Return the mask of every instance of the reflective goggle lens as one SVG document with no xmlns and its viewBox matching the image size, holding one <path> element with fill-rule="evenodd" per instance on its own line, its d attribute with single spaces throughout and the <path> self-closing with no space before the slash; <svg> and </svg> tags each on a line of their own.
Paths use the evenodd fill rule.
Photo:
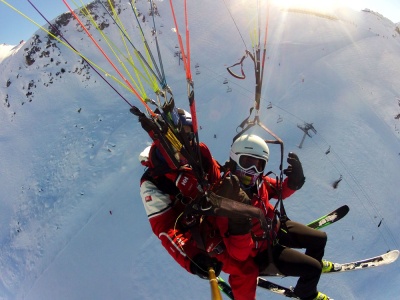
<svg viewBox="0 0 400 300">
<path fill-rule="evenodd" d="M 238 163 L 240 167 L 244 170 L 248 170 L 252 168 L 253 166 L 259 173 L 263 172 L 266 165 L 266 160 L 259 158 L 247 155 L 240 155 Z"/>
</svg>

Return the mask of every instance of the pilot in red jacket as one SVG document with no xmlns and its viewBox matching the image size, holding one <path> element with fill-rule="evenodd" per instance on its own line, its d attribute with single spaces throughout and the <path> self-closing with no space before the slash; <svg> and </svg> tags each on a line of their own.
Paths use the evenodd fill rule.
<svg viewBox="0 0 400 300">
<path fill-rule="evenodd" d="M 232 172 L 231 181 L 232 186 L 236 179 L 248 197 L 245 201 L 241 196 L 241 201 L 261 209 L 271 227 L 269 231 L 265 233 L 257 219 L 217 217 L 216 224 L 223 239 L 226 250 L 217 258 L 223 262 L 223 271 L 230 274 L 229 281 L 236 300 L 250 300 L 255 299 L 257 282 L 257 276 L 269 273 L 272 266 L 274 271 L 286 276 L 300 277 L 294 290 L 300 299 L 328 299 L 327 296 L 317 291 L 317 286 L 322 270 L 322 262 L 327 237 L 324 232 L 312 229 L 302 224 L 289 220 L 280 222 L 269 199 L 277 197 L 279 188 L 275 179 L 263 175 L 269 156 L 269 148 L 263 139 L 255 135 L 241 135 L 232 145 L 230 155 L 230 163 Z M 284 172 L 287 176 L 282 183 L 281 195 L 283 199 L 289 197 L 304 184 L 305 179 L 301 164 L 296 154 L 290 152 L 287 159 L 289 166 Z M 226 198 L 235 198 L 231 189 L 227 189 Z M 301 248 L 306 249 L 304 254 L 291 248 Z"/>
</svg>

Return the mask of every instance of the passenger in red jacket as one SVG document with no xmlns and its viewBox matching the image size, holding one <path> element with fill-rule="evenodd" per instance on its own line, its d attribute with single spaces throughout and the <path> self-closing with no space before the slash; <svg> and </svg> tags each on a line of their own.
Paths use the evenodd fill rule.
<svg viewBox="0 0 400 300">
<path fill-rule="evenodd" d="M 194 228 L 198 229 L 202 220 L 198 217 L 183 216 L 186 205 L 195 199 L 200 192 L 194 171 L 185 158 L 181 156 L 181 167 L 177 169 L 169 166 L 160 148 L 154 143 L 138 156 L 142 164 L 148 167 L 140 181 L 140 194 L 152 229 L 170 255 L 186 270 L 203 278 L 208 278 L 208 268 L 213 267 L 217 276 L 220 274 L 222 263 L 208 254 L 214 250 L 206 251 L 206 245 L 200 245 L 199 236 L 193 236 Z M 209 184 L 219 181 L 220 177 L 219 165 L 213 158 L 206 144 L 200 143 L 201 161 Z M 192 139 L 192 122 L 190 114 L 184 110 L 178 109 L 180 118 L 188 139 Z"/>
<path fill-rule="evenodd" d="M 169 165 L 164 153 L 155 142 L 142 154 L 140 160 L 148 168 L 141 179 L 140 186 L 141 197 L 152 229 L 170 255 L 186 270 L 203 278 L 208 278 L 208 268 L 213 267 L 218 277 L 222 267 L 224 272 L 230 274 L 229 280 L 236 300 L 248 300 L 255 299 L 256 281 L 258 275 L 270 272 L 268 268 L 274 264 L 283 275 L 300 277 L 295 292 L 303 299 L 329 299 L 324 295 L 317 292 L 316 288 L 321 272 L 321 262 L 326 241 L 326 234 L 319 231 L 311 230 L 306 226 L 290 221 L 280 225 L 276 218 L 273 207 L 269 202 L 269 198 L 277 196 L 277 180 L 263 175 L 269 156 L 268 145 L 260 138 L 253 135 L 243 135 L 232 144 L 230 166 L 232 173 L 217 190 L 216 194 L 260 208 L 268 220 L 272 229 L 266 235 L 258 221 L 242 217 L 229 218 L 212 216 L 184 215 L 185 207 L 201 194 L 194 171 L 185 158 L 181 157 L 181 167 L 177 169 Z M 287 198 L 303 185 L 304 179 L 302 168 L 297 156 L 291 153 L 288 158 L 289 166 L 286 172 L 287 177 L 282 184 L 282 197 Z M 220 182 L 220 165 L 214 160 L 205 144 L 200 143 L 201 161 L 211 191 L 213 185 Z M 188 139 L 192 138 L 191 119 L 187 112 L 179 109 L 179 116 L 187 134 Z M 306 254 L 295 251 L 288 247 L 306 248 Z"/>
<path fill-rule="evenodd" d="M 312 229 L 304 225 L 288 220 L 281 224 L 269 199 L 277 197 L 277 180 L 264 175 L 264 171 L 269 158 L 269 148 L 263 139 L 255 135 L 242 135 L 234 141 L 231 148 L 230 157 L 231 181 L 219 194 L 228 198 L 235 198 L 232 191 L 235 185 L 239 184 L 249 197 L 245 202 L 261 209 L 271 227 L 268 233 L 261 228 L 259 220 L 254 219 L 217 217 L 217 226 L 222 237 L 226 250 L 218 258 L 223 264 L 223 271 L 230 274 L 229 281 L 232 288 L 235 300 L 255 300 L 257 280 L 257 276 L 278 272 L 283 275 L 300 277 L 294 290 L 300 299 L 310 300 L 312 299 L 325 300 L 330 298 L 316 290 L 323 266 L 322 260 L 327 239 L 325 232 Z M 296 154 L 290 152 L 288 158 L 289 167 L 284 171 L 287 176 L 282 182 L 282 199 L 288 197 L 301 188 L 305 181 L 302 166 Z M 291 248 L 302 248 L 307 250 L 303 253 Z M 332 263 L 326 262 L 326 268 L 332 268 Z"/>
</svg>

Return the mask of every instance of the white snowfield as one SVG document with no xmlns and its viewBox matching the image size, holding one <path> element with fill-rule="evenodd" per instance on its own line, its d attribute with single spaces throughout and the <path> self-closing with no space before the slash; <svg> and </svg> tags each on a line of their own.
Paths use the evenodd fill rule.
<svg viewBox="0 0 400 300">
<path fill-rule="evenodd" d="M 0 299 L 50 300 L 113 299 L 210 299 L 209 283 L 186 272 L 169 257 L 150 228 L 139 194 L 139 181 L 144 169 L 137 158 L 151 141 L 125 103 L 94 71 L 82 63 L 82 59 L 65 46 L 48 38 L 45 32 L 39 30 L 28 40 L 19 46 L 0 45 Z M 339 8 L 328 12 L 283 10 L 278 7 L 271 7 L 268 30 L 267 55 L 260 114 L 261 121 L 285 142 L 285 154 L 293 150 L 301 158 L 306 178 L 304 187 L 284 202 L 290 219 L 306 223 L 344 204 L 350 205 L 350 212 L 344 219 L 324 229 L 329 237 L 325 255 L 331 261 L 351 261 L 399 248 L 399 231 L 400 109 L 400 37 L 394 23 L 375 13 Z M 201 140 L 208 145 L 215 158 L 223 164 L 228 158 L 230 145 L 240 122 L 246 118 L 254 100 L 253 64 L 248 57 L 244 65 L 246 80 L 236 80 L 225 69 L 239 61 L 247 48 L 251 50 L 250 31 L 254 28 L 255 7 L 243 1 L 189 1 L 192 69 Z M 363 272 L 351 272 L 320 278 L 319 290 L 336 299 L 396 299 L 400 293 L 399 261 L 387 266 Z M 185 73 L 175 54 L 177 41 L 168 1 L 156 1 L 160 16 L 156 17 L 159 43 L 168 85 L 172 88 L 177 106 L 188 109 Z M 143 108 L 135 96 L 111 79 L 116 74 L 74 21 L 70 21 L 60 29 L 70 43 L 85 56 L 105 70 L 101 72 L 134 105 Z M 120 17 L 135 45 L 143 52 L 143 44 L 128 1 L 116 1 L 121 7 Z M 125 54 L 119 30 L 98 4 L 93 10 L 106 25 L 103 33 Z M 279 173 L 280 148 L 270 144 L 271 156 L 266 169 Z M 155 55 L 152 19 L 148 17 L 141 24 Z M 298 148 L 304 132 L 298 128 L 312 122 L 316 132 L 305 138 L 302 148 Z M 91 32 L 111 56 L 103 37 L 91 25 Z M 275 283 L 287 286 L 295 286 L 297 278 L 282 278 Z M 257 293 L 259 299 L 281 299 L 260 289 Z M 177 3 L 175 9 L 183 32 L 183 10 Z M 140 12 L 148 12 L 148 1 L 136 1 Z M 253 132 L 272 139 L 267 133 L 255 127 Z M 332 185 L 341 175 L 342 179 L 335 190 Z M 224 2 L 228 7 L 240 31 L 235 26 Z M 155 97 L 147 87 L 150 98 Z"/>
</svg>

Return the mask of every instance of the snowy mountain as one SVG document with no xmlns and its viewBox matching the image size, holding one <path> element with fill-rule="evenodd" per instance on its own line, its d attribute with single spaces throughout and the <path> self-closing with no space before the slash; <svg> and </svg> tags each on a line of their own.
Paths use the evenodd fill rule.
<svg viewBox="0 0 400 300">
<path fill-rule="evenodd" d="M 210 299 L 209 283 L 187 273 L 170 258 L 151 231 L 139 194 L 139 181 L 143 168 L 136 157 L 151 141 L 129 110 L 129 106 L 70 48 L 39 29 L 28 41 L 17 46 L 0 45 L 0 248 L 0 299 Z M 399 247 L 400 211 L 398 192 L 400 161 L 400 46 L 399 27 L 377 13 L 337 8 L 325 11 L 293 7 L 271 7 L 268 31 L 267 58 L 260 115 L 262 122 L 285 141 L 285 152 L 294 151 L 301 157 L 306 177 L 305 186 L 285 202 L 290 219 L 306 223 L 344 204 L 350 205 L 350 213 L 346 218 L 326 229 L 329 239 L 326 251 L 327 258 L 338 262 L 373 256 Z M 189 3 L 192 63 L 201 139 L 209 146 L 215 158 L 223 163 L 227 158 L 232 139 L 240 122 L 247 117 L 254 100 L 254 81 L 250 58 L 245 61 L 246 80 L 236 80 L 225 69 L 237 62 L 251 45 L 250 32 L 254 27 L 257 9 L 248 3 L 204 0 Z M 319 289 L 335 299 L 395 299 L 400 292 L 399 261 L 389 266 L 370 270 L 321 277 Z M 188 109 L 185 74 L 176 54 L 177 41 L 168 1 L 158 1 L 157 31 L 167 82 L 172 89 L 178 106 Z M 71 45 L 93 64 L 103 68 L 100 72 L 129 102 L 143 108 L 135 96 L 111 77 L 120 78 L 68 12 L 52 21 Z M 93 36 L 111 57 L 115 57 L 105 41 L 109 38 L 122 61 L 131 69 L 120 31 L 103 6 L 96 1 L 87 7 L 102 30 L 97 30 L 87 17 L 81 15 Z M 116 11 L 135 47 L 143 51 L 141 36 L 129 2 L 115 1 Z M 136 4 L 141 14 L 140 23 L 154 52 L 155 38 L 147 0 L 138 0 Z M 268 170 L 279 171 L 279 148 L 270 145 L 271 155 Z M 307 122 L 315 128 L 298 148 L 304 134 L 301 129 Z M 276 282 L 287 286 L 296 284 L 294 278 L 277 278 Z M 183 9 L 176 4 L 175 11 L 183 30 Z M 257 299 L 281 299 L 259 290 Z M 270 138 L 266 132 L 255 128 L 257 133 Z M 342 178 L 336 189 L 331 185 Z M 119 69 L 124 68 L 113 58 Z"/>
</svg>

